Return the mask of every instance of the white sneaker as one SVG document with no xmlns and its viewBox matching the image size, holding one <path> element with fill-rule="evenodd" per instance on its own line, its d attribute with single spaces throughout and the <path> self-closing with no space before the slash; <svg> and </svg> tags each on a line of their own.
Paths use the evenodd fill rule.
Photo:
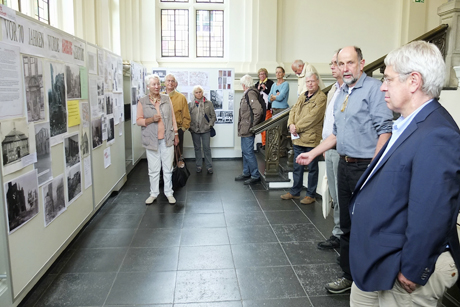
<svg viewBox="0 0 460 307">
<path fill-rule="evenodd" d="M 175 204 L 176 202 L 176 198 L 175 200 L 174 196 L 167 196 L 167 197 L 169 204 Z"/>
<path fill-rule="evenodd" d="M 153 203 L 156 199 L 157 198 L 153 196 L 149 196 L 146 200 L 145 202 L 147 206 L 148 205 L 149 205 Z"/>
</svg>

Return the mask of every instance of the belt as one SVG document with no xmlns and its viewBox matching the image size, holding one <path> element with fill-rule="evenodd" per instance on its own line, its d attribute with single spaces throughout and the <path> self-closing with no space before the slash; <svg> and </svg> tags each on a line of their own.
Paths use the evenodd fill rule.
<svg viewBox="0 0 460 307">
<path fill-rule="evenodd" d="M 369 163 L 373 160 L 370 158 L 354 158 L 346 156 L 342 156 L 341 154 L 340 158 L 346 162 L 349 163 L 356 163 L 358 162 Z"/>
</svg>

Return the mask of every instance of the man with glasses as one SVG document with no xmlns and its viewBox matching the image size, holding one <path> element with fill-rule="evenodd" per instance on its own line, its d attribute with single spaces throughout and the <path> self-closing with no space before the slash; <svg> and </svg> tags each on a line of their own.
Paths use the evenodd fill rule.
<svg viewBox="0 0 460 307">
<path fill-rule="evenodd" d="M 338 54 L 338 64 L 344 83 L 334 105 L 334 124 L 332 134 L 328 137 L 318 146 L 311 151 L 297 156 L 297 163 L 307 165 L 319 155 L 327 150 L 335 147 L 340 156 L 337 176 L 338 198 L 340 209 L 340 227 L 343 232 L 340 239 L 340 265 L 343 271 L 343 276 L 325 286 L 330 293 L 342 293 L 351 289 L 352 281 L 349 262 L 349 243 L 351 223 L 349 211 L 349 203 L 357 182 L 375 156 L 390 137 L 392 129 L 392 113 L 386 105 L 383 93 L 379 90 L 381 82 L 367 75 L 363 72 L 365 60 L 363 59 L 361 49 L 354 46 L 349 46 L 342 49 Z"/>
<path fill-rule="evenodd" d="M 312 65 L 299 59 L 296 59 L 291 66 L 292 69 L 298 78 L 298 88 L 297 92 L 298 96 L 299 96 L 308 89 L 306 87 L 305 79 L 307 75 L 309 76 L 313 73 L 315 73 L 319 75 L 315 67 Z M 319 88 L 322 89 L 325 87 L 321 77 L 319 77 Z"/>
</svg>

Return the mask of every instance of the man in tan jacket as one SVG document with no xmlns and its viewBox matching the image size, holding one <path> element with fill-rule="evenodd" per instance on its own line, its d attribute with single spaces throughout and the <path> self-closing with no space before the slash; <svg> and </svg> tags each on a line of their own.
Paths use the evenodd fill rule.
<svg viewBox="0 0 460 307">
<path fill-rule="evenodd" d="M 322 136 L 322 128 L 326 106 L 327 97 L 319 88 L 319 78 L 317 73 L 312 73 L 305 78 L 307 91 L 303 92 L 299 97 L 296 103 L 291 109 L 288 122 L 288 128 L 291 133 L 294 150 L 294 161 L 302 153 L 309 152 L 320 143 Z M 316 159 L 308 165 L 308 180 L 306 197 L 299 202 L 305 205 L 314 203 L 318 181 L 318 160 Z M 294 162 L 294 168 L 293 175 L 294 182 L 292 187 L 288 193 L 281 195 L 281 198 L 285 200 L 300 198 L 300 193 L 303 187 L 304 166 Z"/>
</svg>

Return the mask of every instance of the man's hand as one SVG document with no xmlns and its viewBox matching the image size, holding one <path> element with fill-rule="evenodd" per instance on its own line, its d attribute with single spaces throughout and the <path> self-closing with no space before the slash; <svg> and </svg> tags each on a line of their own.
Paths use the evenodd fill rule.
<svg viewBox="0 0 460 307">
<path fill-rule="evenodd" d="M 416 288 L 416 284 L 409 280 L 400 272 L 399 271 L 397 278 L 400 284 L 408 293 L 412 293 Z"/>
<path fill-rule="evenodd" d="M 297 134 L 295 125 L 293 124 L 292 123 L 289 127 L 290 133 L 294 135 L 295 135 Z"/>
<path fill-rule="evenodd" d="M 176 147 L 179 143 L 179 139 L 178 135 L 175 135 L 174 144 Z"/>
<path fill-rule="evenodd" d="M 314 159 L 316 157 L 310 153 L 312 152 L 306 152 L 308 153 L 303 153 L 297 156 L 296 161 L 297 164 L 302 165 L 307 165 L 311 163 Z"/>
</svg>

